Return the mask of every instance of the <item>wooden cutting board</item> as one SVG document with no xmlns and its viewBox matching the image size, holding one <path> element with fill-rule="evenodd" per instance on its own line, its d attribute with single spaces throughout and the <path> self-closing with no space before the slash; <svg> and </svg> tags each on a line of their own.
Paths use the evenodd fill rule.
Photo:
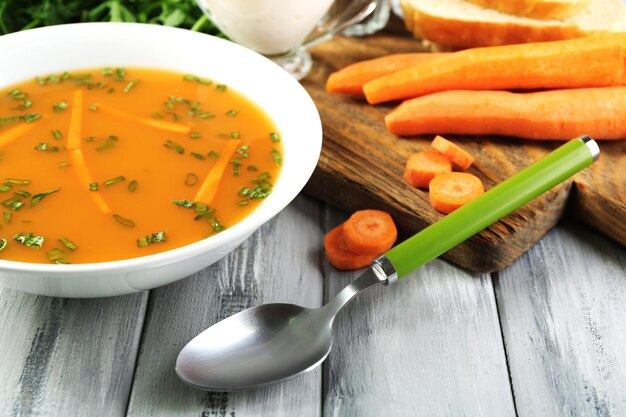
<svg viewBox="0 0 626 417">
<path fill-rule="evenodd" d="M 324 92 L 324 85 L 331 72 L 357 61 L 393 53 L 424 51 L 423 45 L 409 35 L 398 19 L 393 19 L 384 32 L 365 38 L 338 37 L 312 50 L 315 62 L 311 72 L 303 83 L 318 107 L 323 124 L 324 138 L 320 161 L 304 192 L 349 212 L 366 208 L 389 210 L 396 222 L 402 240 L 443 217 L 429 205 L 427 192 L 410 187 L 402 178 L 405 161 L 411 153 L 428 149 L 433 136 L 400 138 L 386 131 L 383 119 L 394 105 L 370 106 L 362 99 Z M 626 247 L 626 140 L 600 142 L 601 157 L 593 166 L 534 200 L 442 256 L 449 261 L 475 271 L 496 271 L 505 268 L 531 247 L 565 215 L 590 226 Z M 468 171 L 482 178 L 486 190 L 509 177 L 559 146 L 561 142 L 524 140 L 505 137 L 480 137 L 445 135 L 473 154 L 477 160 Z"/>
</svg>

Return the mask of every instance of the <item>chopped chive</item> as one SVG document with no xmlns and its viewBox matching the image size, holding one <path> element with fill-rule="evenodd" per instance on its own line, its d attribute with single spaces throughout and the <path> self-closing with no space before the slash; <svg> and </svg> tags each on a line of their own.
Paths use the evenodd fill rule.
<svg viewBox="0 0 626 417">
<path fill-rule="evenodd" d="M 0 239 L 0 251 L 4 250 L 7 246 L 8 243 L 7 240 L 3 238 L 4 239 Z"/>
<path fill-rule="evenodd" d="M 117 222 L 126 227 L 130 227 L 131 228 L 135 227 L 135 223 L 133 220 L 125 218 L 119 215 L 115 214 L 113 214 L 113 217 Z"/>
<path fill-rule="evenodd" d="M 153 112 L 151 116 L 156 119 L 163 119 L 164 117 L 163 115 L 157 112 Z"/>
<path fill-rule="evenodd" d="M 184 148 L 178 144 L 168 139 L 164 145 L 165 147 L 174 151 L 177 153 L 182 154 L 184 153 Z"/>
<path fill-rule="evenodd" d="M 90 137 L 86 137 L 82 140 L 87 143 L 89 142 L 92 142 L 96 140 L 96 137 L 92 136 L 88 136 Z"/>
<path fill-rule="evenodd" d="M 59 140 L 63 138 L 63 136 L 61 132 L 58 130 L 56 129 L 51 131 L 52 136 L 56 139 Z"/>
<path fill-rule="evenodd" d="M 50 146 L 46 143 L 38 143 L 34 149 L 36 150 L 48 152 L 57 152 L 59 151 L 59 147 L 57 146 Z"/>
<path fill-rule="evenodd" d="M 97 107 L 96 105 L 92 105 L 88 107 L 89 110 L 93 112 L 97 111 Z"/>
<path fill-rule="evenodd" d="M 135 180 L 131 180 L 128 185 L 128 191 L 133 192 L 134 192 L 137 190 L 138 186 L 138 182 Z"/>
<path fill-rule="evenodd" d="M 96 85 L 96 87 L 102 89 L 107 87 L 107 83 L 103 82 L 98 82 Z"/>
<path fill-rule="evenodd" d="M 62 237 L 57 240 L 62 244 L 62 245 L 71 251 L 74 251 L 78 249 L 78 247 L 73 241 L 66 237 Z"/>
<path fill-rule="evenodd" d="M 282 163 L 282 159 L 280 153 L 276 149 L 272 149 L 272 151 L 271 153 L 273 158 L 276 165 L 276 166 L 280 167 Z"/>
<path fill-rule="evenodd" d="M 124 78 L 126 74 L 126 70 L 123 68 L 117 68 L 116 67 L 114 80 L 117 81 L 124 81 Z"/>
<path fill-rule="evenodd" d="M 193 131 L 189 133 L 191 134 L 189 135 L 191 139 L 196 139 L 201 137 L 201 134 L 198 132 Z"/>
<path fill-rule="evenodd" d="M 211 150 L 208 154 L 209 157 L 214 158 L 219 158 L 219 153 L 215 152 L 217 151 Z"/>
<path fill-rule="evenodd" d="M 24 190 L 19 190 L 15 192 L 15 194 L 20 196 L 24 198 L 26 198 L 30 197 L 30 193 Z"/>
<path fill-rule="evenodd" d="M 106 76 L 109 76 L 113 74 L 113 70 L 110 68 L 105 68 L 102 70 L 102 74 Z"/>
<path fill-rule="evenodd" d="M 59 162 L 58 166 L 61 167 L 66 167 L 70 166 L 69 162 L 65 161 L 60 161 L 62 162 Z"/>
<path fill-rule="evenodd" d="M 249 201 L 248 199 L 244 199 L 240 201 L 236 204 L 239 206 L 245 206 L 249 205 Z"/>
<path fill-rule="evenodd" d="M 48 259 L 52 262 L 58 264 L 69 264 L 69 262 L 66 257 L 67 253 L 57 248 L 54 248 L 47 252 Z"/>
<path fill-rule="evenodd" d="M 205 213 L 209 211 L 209 210 L 208 206 L 200 202 L 196 202 L 195 205 L 195 211 L 199 213 Z"/>
<path fill-rule="evenodd" d="M 31 123 L 41 118 L 41 115 L 38 113 L 30 113 L 22 116 L 22 119 L 27 123 Z"/>
<path fill-rule="evenodd" d="M 123 90 L 124 93 L 128 93 L 137 85 L 138 81 L 139 80 L 136 80 L 129 82 Z"/>
<path fill-rule="evenodd" d="M 31 207 L 36 206 L 41 200 L 49 195 L 59 191 L 60 189 L 61 188 L 56 188 L 51 190 L 47 191 L 34 195 L 31 199 Z"/>
<path fill-rule="evenodd" d="M 89 190 L 92 191 L 98 191 L 98 183 L 96 182 L 90 182 L 89 185 Z"/>
<path fill-rule="evenodd" d="M 12 215 L 12 213 L 10 212 L 3 212 L 3 217 L 4 223 L 9 223 L 11 219 Z"/>
<path fill-rule="evenodd" d="M 114 146 L 114 145 L 119 139 L 117 136 L 111 135 L 106 139 L 104 144 L 96 148 L 96 151 L 101 152 L 102 152 L 109 149 Z"/>
<path fill-rule="evenodd" d="M 103 185 L 107 187 L 112 185 L 116 183 L 125 181 L 127 179 L 123 176 L 118 176 L 104 181 Z"/>
<path fill-rule="evenodd" d="M 54 112 L 60 112 L 65 110 L 69 107 L 68 106 L 67 102 L 63 101 L 53 104 L 52 108 Z"/>
<path fill-rule="evenodd" d="M 198 181 L 199 180 L 198 176 L 194 173 L 187 173 L 185 177 L 185 185 L 190 186 L 191 186 L 195 185 Z"/>
<path fill-rule="evenodd" d="M 240 137 L 240 132 L 236 131 L 234 131 L 230 133 L 230 137 L 233 139 L 239 139 Z"/>
<path fill-rule="evenodd" d="M 191 74 L 187 74 L 183 76 L 183 80 L 188 81 L 196 81 L 197 77 L 197 76 Z"/>
<path fill-rule="evenodd" d="M 250 165 L 246 168 L 248 171 L 252 171 L 254 172 L 258 171 L 258 168 L 254 165 Z"/>
<path fill-rule="evenodd" d="M 5 183 L 3 184 L 22 185 L 26 185 L 30 184 L 30 180 L 26 180 L 13 178 L 6 178 L 3 182 Z"/>
<path fill-rule="evenodd" d="M 172 203 L 178 206 L 185 208 L 192 208 L 194 207 L 196 203 L 193 202 L 185 199 L 181 200 L 172 200 Z"/>
<path fill-rule="evenodd" d="M 249 145 L 244 145 L 235 151 L 244 158 L 248 158 L 249 156 L 250 155 L 246 152 L 249 148 Z"/>
<path fill-rule="evenodd" d="M 11 190 L 12 189 L 12 185 L 8 184 L 4 184 L 0 186 L 0 192 L 7 192 Z"/>
<path fill-rule="evenodd" d="M 237 115 L 238 111 L 234 110 L 230 110 L 226 112 L 226 116 L 233 117 Z"/>
<path fill-rule="evenodd" d="M 110 87 L 107 91 L 108 94 L 111 94 L 115 92 L 115 89 L 111 87 L 111 89 Z"/>
<path fill-rule="evenodd" d="M 18 242 L 22 244 L 27 247 L 41 248 L 45 242 L 45 238 L 43 236 L 39 236 L 32 233 L 19 233 L 13 236 L 13 240 Z"/>
<path fill-rule="evenodd" d="M 280 137 L 279 133 L 275 132 L 271 132 L 273 133 L 270 133 L 270 137 L 271 141 L 277 143 L 275 142 L 280 142 Z"/>
<path fill-rule="evenodd" d="M 227 88 L 228 87 L 224 84 L 217 84 L 216 87 L 217 90 L 221 92 L 225 91 Z"/>
<path fill-rule="evenodd" d="M 190 155 L 198 159 L 203 160 L 207 158 L 203 155 L 195 152 L 190 152 Z"/>
<path fill-rule="evenodd" d="M 198 117 L 202 119 L 210 118 L 215 116 L 215 114 L 211 112 L 201 112 L 197 114 Z"/>
<path fill-rule="evenodd" d="M 166 235 L 164 231 L 160 231 L 146 236 L 137 239 L 137 246 L 140 247 L 145 247 L 155 243 L 164 242 L 166 241 Z"/>
</svg>

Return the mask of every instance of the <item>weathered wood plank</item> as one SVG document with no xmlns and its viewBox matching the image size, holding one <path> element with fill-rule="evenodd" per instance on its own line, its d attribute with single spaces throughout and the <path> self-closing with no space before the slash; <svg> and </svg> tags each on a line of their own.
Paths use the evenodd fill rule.
<svg viewBox="0 0 626 417">
<path fill-rule="evenodd" d="M 125 414 L 146 306 L 147 293 L 106 299 L 66 299 L 36 296 L 7 289 L 0 289 L 0 376 L 0 416 L 121 416 Z"/>
<path fill-rule="evenodd" d="M 626 251 L 595 233 L 570 223 L 555 229 L 524 257 L 500 274 L 496 282 L 496 290 L 512 380 L 519 416 L 617 416 L 626 413 L 626 327 L 623 322 L 626 314 Z"/>
<path fill-rule="evenodd" d="M 316 371 L 285 383 L 256 390 L 237 393 L 208 393 L 188 387 L 177 378 L 174 371 L 175 359 L 181 348 L 197 334 L 215 322 L 250 306 L 271 302 L 289 302 L 312 307 L 321 305 L 323 281 L 320 266 L 320 245 L 322 233 L 320 223 L 321 203 L 303 195 L 257 232 L 240 247 L 220 262 L 188 279 L 153 291 L 128 414 L 132 416 L 188 416 L 192 415 L 221 416 L 317 416 L 321 414 L 321 370 Z"/>
<path fill-rule="evenodd" d="M 469 273 L 442 261 L 436 259 L 394 286 L 374 288 L 363 294 L 343 311 L 335 324 L 336 344 L 324 368 L 325 397 L 324 402 L 324 415 L 348 417 L 424 415 L 422 416 L 515 416 L 491 278 L 488 274 Z M 327 266 L 326 273 L 327 297 L 335 294 L 357 274 L 339 272 Z M 344 220 L 346 216 L 330 209 L 326 225 L 327 230 Z"/>
</svg>

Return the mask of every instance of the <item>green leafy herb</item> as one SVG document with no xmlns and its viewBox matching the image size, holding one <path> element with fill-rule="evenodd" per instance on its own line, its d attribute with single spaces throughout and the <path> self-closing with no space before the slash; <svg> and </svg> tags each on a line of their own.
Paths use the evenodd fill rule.
<svg viewBox="0 0 626 417">
<path fill-rule="evenodd" d="M 45 238 L 43 236 L 39 236 L 32 233 L 19 233 L 13 236 L 13 240 L 27 247 L 41 248 L 45 242 Z"/>
<path fill-rule="evenodd" d="M 10 212 L 3 212 L 3 217 L 4 223 L 8 224 L 10 222 L 12 215 L 12 213 Z"/>
<path fill-rule="evenodd" d="M 282 160 L 281 155 L 278 150 L 274 149 L 273 148 L 271 153 L 273 158 L 276 165 L 276 166 L 280 167 L 282 163 Z"/>
<path fill-rule="evenodd" d="M 30 197 L 30 193 L 24 190 L 19 190 L 15 192 L 15 194 L 20 196 L 24 198 L 26 198 Z"/>
<path fill-rule="evenodd" d="M 52 108 L 54 112 L 60 112 L 65 110 L 69 107 L 68 106 L 67 102 L 63 101 L 52 104 L 54 105 L 52 107 Z"/>
<path fill-rule="evenodd" d="M 24 179 L 10 178 L 6 178 L 3 182 L 5 183 L 3 184 L 22 185 L 26 185 L 30 184 L 30 180 Z"/>
<path fill-rule="evenodd" d="M 230 133 L 230 137 L 233 139 L 239 139 L 240 137 L 240 132 L 236 131 L 234 131 Z"/>
<path fill-rule="evenodd" d="M 0 186 L 0 192 L 7 192 L 11 190 L 12 189 L 12 185 L 8 184 L 4 184 Z"/>
<path fill-rule="evenodd" d="M 57 248 L 54 248 L 47 252 L 48 259 L 52 262 L 58 264 L 69 264 L 69 262 L 67 258 L 67 253 L 62 250 Z"/>
<path fill-rule="evenodd" d="M 228 87 L 224 84 L 218 84 L 217 83 L 216 88 L 219 92 L 224 92 L 227 88 Z"/>
<path fill-rule="evenodd" d="M 201 134 L 199 132 L 191 131 L 189 137 L 192 139 L 196 139 L 201 137 Z"/>
<path fill-rule="evenodd" d="M 89 110 L 93 112 L 97 111 L 97 107 L 96 105 L 92 105 L 88 107 Z"/>
<path fill-rule="evenodd" d="M 34 195 L 31 199 L 31 207 L 35 206 L 44 198 L 51 194 L 58 192 L 61 188 L 57 188 L 47 191 Z"/>
<path fill-rule="evenodd" d="M 166 240 L 166 236 L 165 231 L 161 231 L 154 233 L 137 239 L 137 246 L 140 247 L 144 247 L 148 246 L 152 244 L 165 242 Z"/>
<path fill-rule="evenodd" d="M 74 251 L 78 249 L 78 247 L 73 241 L 66 237 L 62 237 L 58 239 L 61 244 L 65 247 L 71 251 Z"/>
<path fill-rule="evenodd" d="M 280 134 L 276 132 L 272 132 L 271 134 L 270 132 L 270 137 L 271 141 L 277 143 L 275 142 L 280 142 Z"/>
<path fill-rule="evenodd" d="M 185 199 L 181 200 L 172 200 L 172 203 L 178 206 L 185 208 L 191 208 L 195 207 L 196 203 L 193 202 Z"/>
<path fill-rule="evenodd" d="M 237 204 L 239 206 L 245 206 L 249 205 L 249 200 L 247 199 L 242 199 L 244 200 L 240 200 Z"/>
<path fill-rule="evenodd" d="M 15 195 L 5 200 L 0 203 L 1 204 L 6 208 L 16 211 L 20 210 L 24 205 L 23 201 L 22 203 L 22 199 L 19 195 Z"/>
<path fill-rule="evenodd" d="M 138 81 L 139 80 L 136 80 L 129 82 L 123 90 L 124 93 L 128 93 L 137 85 Z"/>
<path fill-rule="evenodd" d="M 103 185 L 107 187 L 113 185 L 113 184 L 125 181 L 127 179 L 123 176 L 118 176 L 104 181 Z"/>
<path fill-rule="evenodd" d="M 60 148 L 57 146 L 51 146 L 46 143 L 40 143 L 36 145 L 37 146 L 33 149 L 46 152 L 58 152 Z"/>
<path fill-rule="evenodd" d="M 56 130 L 52 130 L 51 133 L 54 138 L 55 139 L 59 140 L 63 138 L 63 136 L 61 132 L 59 130 L 55 129 Z"/>
<path fill-rule="evenodd" d="M 119 139 L 117 136 L 111 135 L 106 138 L 105 143 L 100 146 L 96 148 L 96 151 L 101 152 L 108 150 L 108 149 L 112 148 Z"/>
<path fill-rule="evenodd" d="M 230 110 L 226 112 L 226 116 L 233 117 L 237 115 L 238 111 L 234 110 Z"/>
<path fill-rule="evenodd" d="M 0 251 L 4 250 L 6 248 L 8 243 L 6 239 L 0 239 Z"/>
<path fill-rule="evenodd" d="M 254 165 L 250 165 L 245 168 L 249 171 L 253 171 L 254 172 L 258 171 L 258 168 Z"/>
<path fill-rule="evenodd" d="M 26 123 L 31 123 L 41 118 L 41 115 L 38 113 L 30 113 L 23 115 L 22 118 Z"/>
<path fill-rule="evenodd" d="M 195 152 L 190 152 L 190 155 L 198 159 L 203 160 L 207 158 L 203 155 Z"/>
<path fill-rule="evenodd" d="M 174 151 L 177 153 L 182 154 L 184 153 L 184 148 L 180 145 L 168 139 L 164 145 L 165 147 Z"/>
<path fill-rule="evenodd" d="M 188 81 L 194 81 L 201 84 L 208 85 L 212 84 L 212 81 L 208 79 L 196 76 L 192 74 L 188 74 L 183 76 L 183 80 Z"/>
<path fill-rule="evenodd" d="M 89 185 L 89 190 L 92 191 L 98 191 L 98 183 L 96 182 L 90 182 Z"/>
<path fill-rule="evenodd" d="M 115 214 L 113 214 L 113 217 L 117 222 L 126 227 L 130 227 L 131 228 L 135 227 L 135 223 L 133 220 L 125 218 L 119 215 Z"/>
<path fill-rule="evenodd" d="M 249 156 L 250 155 L 246 152 L 249 148 L 249 145 L 244 145 L 235 151 L 244 158 L 248 158 Z"/>
<path fill-rule="evenodd" d="M 263 199 L 270 195 L 272 191 L 273 185 L 268 181 L 271 179 L 271 175 L 267 172 L 263 172 L 252 180 L 253 187 L 241 187 L 239 191 L 239 195 L 255 200 L 259 199 Z"/>
<path fill-rule="evenodd" d="M 208 154 L 209 157 L 214 158 L 219 158 L 220 154 L 213 150 L 211 150 Z"/>
</svg>

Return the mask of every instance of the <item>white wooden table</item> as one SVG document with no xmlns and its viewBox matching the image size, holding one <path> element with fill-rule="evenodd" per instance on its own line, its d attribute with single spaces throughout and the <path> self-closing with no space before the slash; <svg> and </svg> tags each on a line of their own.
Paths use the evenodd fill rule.
<svg viewBox="0 0 626 417">
<path fill-rule="evenodd" d="M 569 222 L 562 223 L 512 266 L 499 274 L 473 274 L 437 259 L 394 286 L 374 288 L 347 307 L 335 326 L 337 339 L 333 352 L 321 368 L 286 383 L 241 393 L 207 393 L 185 386 L 174 374 L 175 357 L 184 344 L 204 328 L 246 307 L 268 302 L 291 302 L 313 307 L 321 305 L 354 277 L 355 273 L 340 273 L 327 265 L 322 251 L 322 234 L 348 216 L 306 196 L 301 196 L 224 260 L 185 280 L 141 294 L 105 299 L 64 299 L 41 297 L 0 288 L 0 416 L 224 416 L 233 417 L 256 416 L 625 416 L 626 409 L 626 250 L 585 228 Z"/>
</svg>

